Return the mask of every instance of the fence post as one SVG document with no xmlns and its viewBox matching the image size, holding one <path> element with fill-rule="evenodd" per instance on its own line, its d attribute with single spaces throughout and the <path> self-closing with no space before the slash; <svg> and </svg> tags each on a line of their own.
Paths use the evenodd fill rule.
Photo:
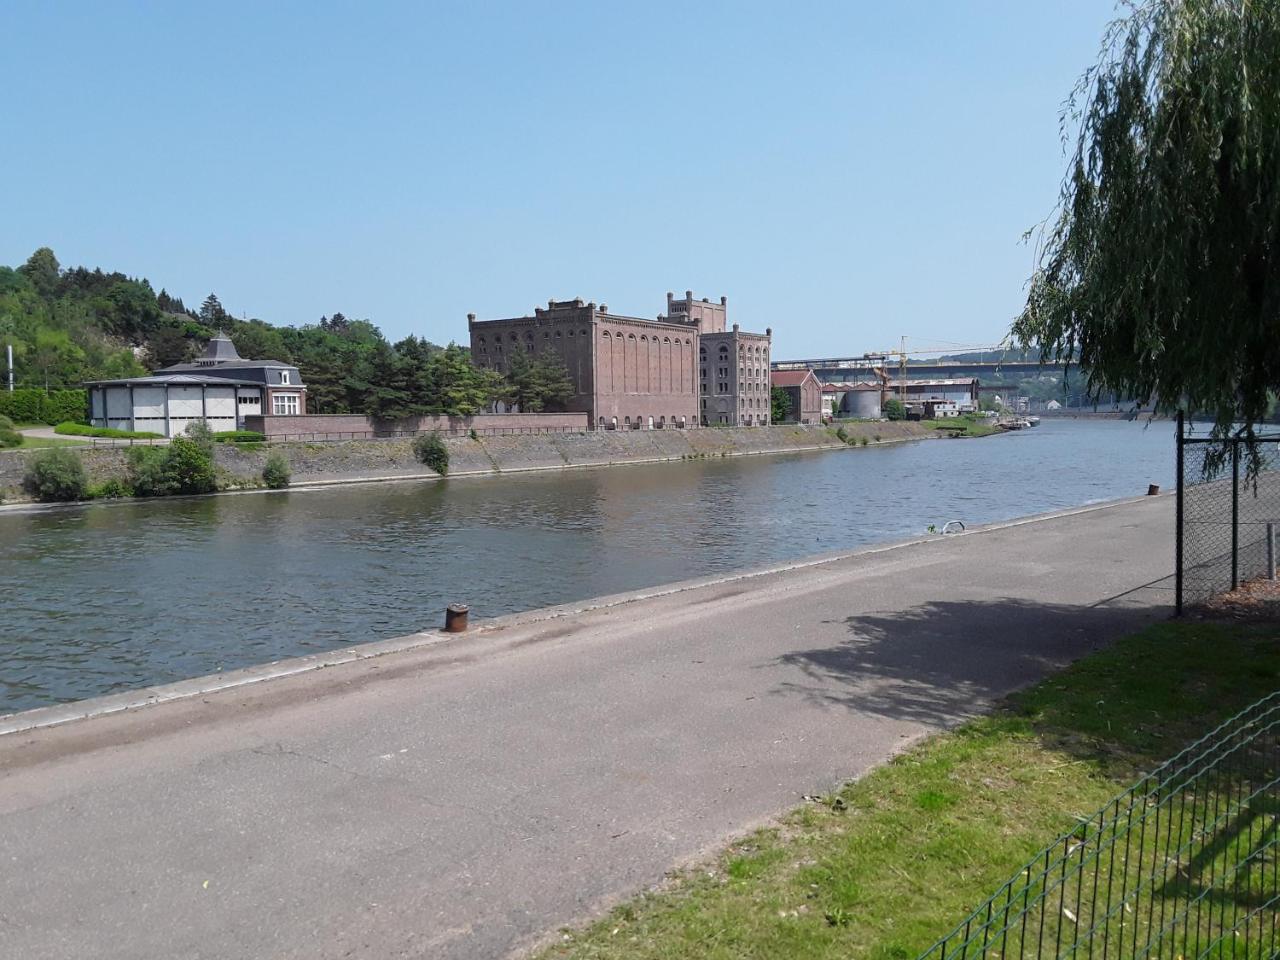
<svg viewBox="0 0 1280 960">
<path fill-rule="evenodd" d="M 1239 564 L 1239 444 L 1238 439 L 1232 438 L 1231 456 L 1232 464 L 1232 544 L 1231 548 L 1232 562 L 1231 588 L 1234 592 L 1238 588 Z"/>
<path fill-rule="evenodd" d="M 1177 416 L 1176 457 L 1176 505 L 1175 536 L 1175 616 L 1181 616 L 1183 611 L 1184 499 L 1184 444 L 1183 440 L 1184 412 L 1180 409 Z"/>
<path fill-rule="evenodd" d="M 1274 581 L 1276 577 L 1275 527 L 1274 522 L 1266 522 L 1266 563 L 1268 579 Z"/>
</svg>

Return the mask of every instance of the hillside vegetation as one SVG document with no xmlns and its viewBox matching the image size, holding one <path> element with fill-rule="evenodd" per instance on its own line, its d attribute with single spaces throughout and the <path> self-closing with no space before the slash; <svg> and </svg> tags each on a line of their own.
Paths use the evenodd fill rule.
<svg viewBox="0 0 1280 960">
<path fill-rule="evenodd" d="M 340 311 L 300 327 L 276 326 L 259 319 L 240 320 L 228 314 L 212 292 L 195 310 L 162 288 L 157 294 L 148 279 L 83 267 L 63 269 L 52 250 L 42 247 L 18 268 L 0 266 L 0 347 L 14 346 L 17 386 L 49 391 L 78 388 L 85 380 L 132 377 L 194 358 L 217 331 L 226 331 L 244 358 L 277 360 L 298 365 L 308 392 L 308 413 L 361 413 L 389 419 L 422 414 L 465 415 L 483 411 L 495 400 L 516 401 L 527 411 L 559 409 L 572 393 L 564 364 L 548 358 L 523 358 L 508 378 L 472 366 L 468 349 L 453 344 L 443 347 L 412 335 L 392 344 L 371 321 L 346 318 Z"/>
</svg>

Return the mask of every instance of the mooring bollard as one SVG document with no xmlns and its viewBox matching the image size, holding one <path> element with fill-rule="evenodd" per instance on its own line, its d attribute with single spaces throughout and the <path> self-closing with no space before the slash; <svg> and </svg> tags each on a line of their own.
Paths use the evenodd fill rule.
<svg viewBox="0 0 1280 960">
<path fill-rule="evenodd" d="M 1160 488 L 1158 484 L 1149 484 L 1147 495 L 1152 496 L 1158 495 L 1160 491 Z"/>
<path fill-rule="evenodd" d="M 1266 562 L 1268 579 L 1273 581 L 1276 580 L 1276 553 L 1275 526 L 1274 522 L 1266 522 Z"/>
<path fill-rule="evenodd" d="M 465 632 L 468 627 L 469 606 L 462 604 L 449 604 L 446 609 L 444 632 L 453 633 Z"/>
</svg>

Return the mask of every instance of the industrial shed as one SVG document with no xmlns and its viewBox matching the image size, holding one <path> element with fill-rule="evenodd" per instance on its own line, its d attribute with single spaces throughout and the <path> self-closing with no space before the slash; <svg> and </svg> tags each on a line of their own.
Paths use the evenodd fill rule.
<svg viewBox="0 0 1280 960">
<path fill-rule="evenodd" d="M 85 384 L 89 397 L 91 424 L 95 426 L 156 433 L 169 437 L 181 434 L 190 423 L 204 419 L 213 431 L 235 430 L 244 416 L 262 414 L 263 385 L 247 381 L 229 380 L 224 377 L 177 374 L 91 382 Z"/>
</svg>

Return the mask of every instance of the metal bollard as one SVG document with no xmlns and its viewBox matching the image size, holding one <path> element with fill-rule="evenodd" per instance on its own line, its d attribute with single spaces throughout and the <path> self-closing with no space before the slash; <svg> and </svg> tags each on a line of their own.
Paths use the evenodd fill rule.
<svg viewBox="0 0 1280 960">
<path fill-rule="evenodd" d="M 469 606 L 462 604 L 449 604 L 446 609 L 444 631 L 450 633 L 458 633 L 465 632 L 468 627 Z"/>
<path fill-rule="evenodd" d="M 1276 580 L 1276 551 L 1275 528 L 1274 522 L 1268 522 L 1266 525 L 1266 562 L 1268 579 L 1272 580 Z"/>
<path fill-rule="evenodd" d="M 1147 495 L 1150 496 L 1157 496 L 1160 492 L 1160 488 L 1158 484 L 1149 484 Z"/>
</svg>

